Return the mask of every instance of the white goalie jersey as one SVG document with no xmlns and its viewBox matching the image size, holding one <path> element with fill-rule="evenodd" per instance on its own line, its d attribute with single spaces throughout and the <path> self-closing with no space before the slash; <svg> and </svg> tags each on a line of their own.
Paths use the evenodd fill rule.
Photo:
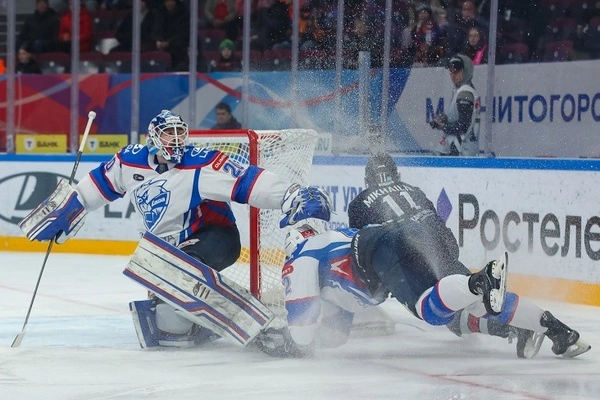
<svg viewBox="0 0 600 400">
<path fill-rule="evenodd" d="M 89 212 L 128 194 L 133 205 L 142 218 L 141 232 L 149 231 L 174 245 L 178 244 L 203 225 L 209 223 L 227 226 L 236 223 L 229 204 L 233 201 L 261 208 L 278 209 L 286 190 L 293 184 L 275 174 L 255 166 L 243 166 L 216 150 L 187 146 L 181 163 L 159 164 L 154 155 L 150 155 L 146 146 L 138 144 L 124 147 L 108 163 L 103 163 L 82 179 L 76 187 L 80 199 Z"/>
</svg>

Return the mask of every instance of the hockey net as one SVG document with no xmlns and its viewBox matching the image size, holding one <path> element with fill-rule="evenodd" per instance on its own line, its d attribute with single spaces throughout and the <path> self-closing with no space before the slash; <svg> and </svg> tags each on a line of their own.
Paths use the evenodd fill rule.
<svg viewBox="0 0 600 400">
<path fill-rule="evenodd" d="M 241 236 L 242 252 L 237 262 L 223 271 L 224 275 L 248 289 L 276 312 L 283 312 L 284 289 L 281 280 L 281 271 L 285 260 L 284 239 L 288 229 L 279 229 L 279 222 L 283 215 L 280 210 L 260 210 L 250 206 L 232 203 L 232 207 Z M 224 131 L 196 130 L 190 131 L 190 142 L 197 146 L 217 149 L 226 154 L 239 163 L 245 165 L 257 165 L 294 182 L 308 185 L 313 155 L 318 136 L 316 131 L 308 129 L 287 129 L 283 130 L 255 131 L 251 130 L 228 130 Z"/>
</svg>

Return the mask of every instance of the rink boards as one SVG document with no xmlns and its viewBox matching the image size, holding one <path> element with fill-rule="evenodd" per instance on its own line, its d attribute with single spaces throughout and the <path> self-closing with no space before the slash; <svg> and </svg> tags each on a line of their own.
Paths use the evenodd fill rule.
<svg viewBox="0 0 600 400">
<path fill-rule="evenodd" d="M 511 258 L 511 289 L 533 297 L 587 304 L 600 305 L 600 189 L 598 184 L 600 161 L 591 159 L 518 159 L 395 157 L 404 181 L 421 187 L 436 206 L 459 241 L 461 259 L 470 269 L 478 269 L 488 260 L 507 250 Z M 50 192 L 60 176 L 68 178 L 73 164 L 72 156 L 0 156 L 0 251 L 46 251 L 47 244 L 30 243 L 23 236 L 16 224 Z M 84 226 L 76 238 L 60 246 L 54 246 L 53 251 L 98 254 L 131 254 L 137 245 L 138 225 L 133 209 L 127 200 L 122 199 L 88 215 Z M 334 211 L 329 228 L 347 227 L 347 205 L 363 188 L 365 157 L 324 157 L 315 157 L 312 172 L 312 183 L 326 188 L 333 195 Z M 75 179 L 81 178 L 101 161 L 108 161 L 106 156 L 84 156 Z"/>
</svg>

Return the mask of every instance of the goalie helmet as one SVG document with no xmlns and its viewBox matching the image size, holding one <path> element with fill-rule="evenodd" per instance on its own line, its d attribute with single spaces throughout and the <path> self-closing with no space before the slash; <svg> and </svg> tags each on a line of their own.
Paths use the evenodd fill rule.
<svg viewBox="0 0 600 400">
<path fill-rule="evenodd" d="M 162 110 L 160 114 L 153 118 L 148 127 L 147 145 L 149 149 L 150 154 L 158 154 L 168 161 L 176 163 L 181 163 L 185 148 L 188 143 L 188 126 L 179 115 L 174 114 L 168 110 Z"/>
<path fill-rule="evenodd" d="M 285 248 L 286 257 L 290 258 L 300 244 L 304 242 L 309 238 L 318 234 L 318 231 L 308 223 L 306 223 L 298 227 L 290 229 L 285 238 L 284 246 Z"/>
<path fill-rule="evenodd" d="M 400 181 L 400 176 L 398 172 L 397 166 L 391 156 L 385 152 L 369 157 L 365 170 L 365 184 L 367 188 L 380 186 L 387 186 Z"/>
</svg>

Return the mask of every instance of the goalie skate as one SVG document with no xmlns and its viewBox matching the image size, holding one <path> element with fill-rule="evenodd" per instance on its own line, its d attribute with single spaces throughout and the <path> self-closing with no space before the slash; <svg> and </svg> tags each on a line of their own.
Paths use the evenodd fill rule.
<svg viewBox="0 0 600 400">
<path fill-rule="evenodd" d="M 469 288 L 473 294 L 483 294 L 483 302 L 486 309 L 487 313 L 494 316 L 500 314 L 504 305 L 506 294 L 506 285 L 508 266 L 508 253 L 504 252 L 503 256 L 499 259 L 494 261 L 490 261 L 482 270 L 472 275 L 469 280 Z"/>
<path fill-rule="evenodd" d="M 244 288 L 236 284 L 204 264 L 152 234 L 146 232 L 123 273 L 154 293 L 157 297 L 177 310 L 187 319 L 210 330 L 220 336 L 241 344 L 246 345 L 264 328 L 270 323 L 275 316 L 269 309 Z"/>
<path fill-rule="evenodd" d="M 193 347 L 217 340 L 220 337 L 208 329 L 194 324 L 187 334 L 177 334 L 165 332 L 160 330 L 156 322 L 156 306 L 158 299 L 135 301 L 128 303 L 132 316 L 133 323 L 141 348 L 148 348 L 160 346 L 165 347 L 175 347 L 180 348 L 189 347 Z"/>
</svg>

